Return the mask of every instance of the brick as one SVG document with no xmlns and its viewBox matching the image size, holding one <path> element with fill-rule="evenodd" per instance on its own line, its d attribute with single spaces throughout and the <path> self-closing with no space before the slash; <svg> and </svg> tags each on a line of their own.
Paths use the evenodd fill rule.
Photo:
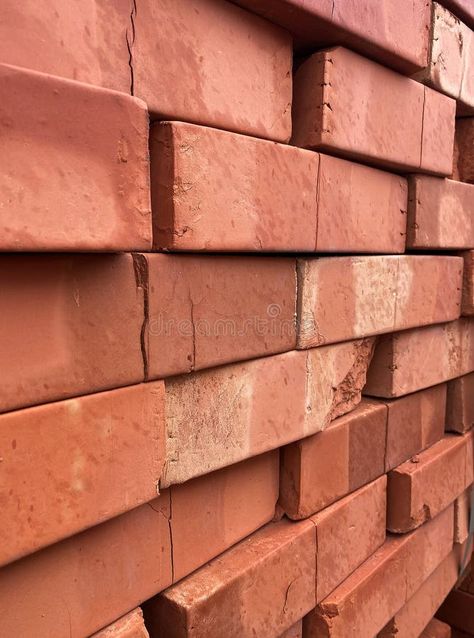
<svg viewBox="0 0 474 638">
<path fill-rule="evenodd" d="M 0 416 L 0 444 L 3 475 L 1 505 L 7 526 L 0 529 L 0 564 L 4 564 L 133 508 L 156 497 L 164 458 L 164 384 L 159 381 L 76 398 L 11 412 Z M 27 480 L 34 466 L 34 481 Z"/>
<path fill-rule="evenodd" d="M 305 348 L 372 335 L 401 330 L 431 323 L 438 323 L 455 319 L 460 315 L 462 276 L 462 261 L 456 257 L 403 255 L 399 256 L 328 257 L 298 260 L 298 348 Z"/>
<path fill-rule="evenodd" d="M 162 487 L 174 484 L 281 446 L 324 429 L 331 420 L 349 411 L 358 404 L 374 341 L 369 339 L 300 352 L 295 351 L 242 363 L 225 366 L 189 375 L 165 380 L 166 430 L 166 461 L 161 480 Z"/>
<path fill-rule="evenodd" d="M 91 638 L 149 638 L 149 635 L 145 627 L 142 612 L 140 608 L 137 608 L 114 622 L 107 627 L 94 634 Z"/>
<path fill-rule="evenodd" d="M 147 288 L 148 311 L 146 339 L 148 378 L 159 378 L 228 363 L 241 359 L 247 359 L 294 349 L 296 344 L 295 318 L 296 300 L 296 268 L 294 259 L 253 257 L 171 255 L 153 254 L 140 256 Z"/>
<path fill-rule="evenodd" d="M 302 628 L 302 620 L 300 620 L 291 627 L 280 636 L 280 638 L 302 638 L 303 634 L 302 633 L 303 629 Z"/>
<path fill-rule="evenodd" d="M 474 69 L 474 35 L 470 28 L 463 23 L 447 9 L 433 1 L 428 65 L 425 69 L 413 76 L 437 90 L 456 99 L 458 115 L 468 115 L 474 113 L 474 82 L 472 78 Z"/>
<path fill-rule="evenodd" d="M 140 345 L 140 334 L 144 318 L 143 290 L 136 284 L 133 260 L 130 255 L 63 255 L 32 256 L 28 255 L 1 255 L 0 260 L 0 288 L 2 292 L 0 307 L 0 328 L 3 338 L 0 344 L 0 374 L 2 381 L 0 412 L 143 381 L 143 360 Z"/>
<path fill-rule="evenodd" d="M 231 636 L 277 636 L 290 627 L 315 605 L 315 570 L 316 542 L 314 525 L 309 521 L 294 523 L 283 520 L 265 527 L 184 580 L 170 588 L 145 605 L 144 612 L 152 635 L 159 632 L 171 638 L 186 637 L 219 638 L 225 634 Z"/>
<path fill-rule="evenodd" d="M 361 404 L 349 413 L 333 421 L 325 431 L 298 441 L 282 448 L 281 455 L 280 495 L 279 504 L 291 519 L 302 519 L 321 510 L 342 497 L 375 479 L 384 473 L 387 410 L 384 405 L 364 400 Z"/>
<path fill-rule="evenodd" d="M 450 176 L 452 168 L 455 110 L 455 101 L 354 53 L 341 47 L 316 53 L 302 63 L 295 74 L 294 83 L 292 144 L 302 147 L 326 151 L 349 158 L 399 170 L 412 170 Z"/>
<path fill-rule="evenodd" d="M 135 98 L 107 90 L 11 66 L 0 64 L 0 78 L 4 94 L 0 108 L 0 128 L 3 149 L 0 181 L 2 214 L 0 247 L 1 251 L 113 251 L 150 249 L 152 238 L 148 149 L 148 116 L 145 104 Z"/>
<path fill-rule="evenodd" d="M 457 580 L 459 568 L 459 559 L 458 552 L 452 551 L 440 564 L 402 608 L 378 635 L 378 638 L 393 638 L 398 635 L 407 638 L 441 638 L 445 637 L 450 638 L 451 633 L 449 626 L 433 618 L 433 616 Z"/>
<path fill-rule="evenodd" d="M 474 595 L 460 590 L 454 589 L 448 596 L 440 608 L 437 613 L 437 617 L 441 620 L 449 624 L 453 627 L 469 634 L 474 634 Z"/>
<path fill-rule="evenodd" d="M 474 185 L 474 118 L 458 118 L 456 122 L 453 171 L 453 179 L 469 183 Z"/>
<path fill-rule="evenodd" d="M 451 506 L 437 517 L 412 533 L 397 537 L 388 537 L 384 545 L 358 568 L 304 619 L 304 635 L 308 638 L 318 637 L 335 638 L 351 636 L 375 636 L 410 598 L 452 549 L 453 535 L 453 510 Z"/>
<path fill-rule="evenodd" d="M 357 568 L 384 543 L 386 534 L 385 528 L 386 518 L 386 477 L 384 476 L 342 499 L 310 518 L 316 527 L 317 555 L 316 602 L 321 602 Z"/>
<path fill-rule="evenodd" d="M 456 321 L 440 325 L 424 327 L 384 336 L 379 338 L 367 375 L 367 381 L 363 394 L 387 398 L 401 396 L 464 375 L 474 370 L 474 322 L 468 319 L 461 319 Z"/>
<path fill-rule="evenodd" d="M 388 472 L 438 441 L 443 438 L 445 421 L 446 405 L 446 385 L 442 384 L 396 399 L 384 401 L 387 411 L 387 440 L 385 454 L 385 471 Z"/>
<path fill-rule="evenodd" d="M 470 438 L 453 436 L 449 435 L 412 459 L 402 464 L 388 474 L 388 482 L 387 529 L 393 532 L 404 533 L 416 528 L 435 516 L 449 505 L 469 486 L 470 482 L 466 467 L 467 446 L 473 444 Z"/>
<path fill-rule="evenodd" d="M 457 181 L 427 176 L 411 176 L 408 181 L 409 187 L 407 237 L 407 247 L 417 249 L 464 249 L 474 247 L 474 185 Z"/>
<path fill-rule="evenodd" d="M 183 120 L 285 142 L 289 139 L 291 132 L 292 70 L 292 37 L 284 30 L 224 0 L 188 0 L 185 5 L 171 0 L 145 0 L 134 15 L 135 36 L 131 46 L 131 59 L 134 94 L 146 101 L 153 116 L 162 119 Z M 157 29 L 157 25 L 167 24 L 167 29 Z"/>
<path fill-rule="evenodd" d="M 198 567 L 272 519 L 278 488 L 278 454 L 271 454 L 162 492 L 158 498 L 131 511 L 2 568 L 0 572 L 0 597 L 3 605 L 0 620 L 0 636 L 20 635 L 29 638 L 41 635 L 83 637 L 97 631 L 170 585 L 175 580 Z"/>
<path fill-rule="evenodd" d="M 470 0 L 443 0 L 443 5 L 467 24 L 470 28 L 474 28 L 474 8 Z"/>
<path fill-rule="evenodd" d="M 446 427 L 446 431 L 463 433 L 469 430 L 474 424 L 474 372 L 453 380 L 448 383 L 447 390 Z"/>
<path fill-rule="evenodd" d="M 369 0 L 339 4 L 326 0 L 316 3 L 309 3 L 304 0 L 236 0 L 239 4 L 290 30 L 295 36 L 297 47 L 306 50 L 324 46 L 342 44 L 369 57 L 373 58 L 404 73 L 413 73 L 415 69 L 425 66 L 427 57 L 427 34 L 429 27 L 429 7 L 426 2 L 420 0 L 397 3 L 392 1 L 380 3 Z M 464 3 L 469 0 L 457 0 Z"/>
<path fill-rule="evenodd" d="M 463 316 L 469 316 L 474 315 L 474 250 L 462 252 L 462 255 L 464 259 L 463 282 L 462 294 L 461 311 Z"/>
<path fill-rule="evenodd" d="M 155 247 L 172 250 L 215 251 L 276 251 L 403 252 L 405 244 L 407 193 L 407 184 L 404 178 L 358 164 L 285 145 L 182 122 L 161 122 L 153 125 L 151 133 L 152 189 Z M 298 225 L 288 214 L 289 210 L 298 211 Z"/>
<path fill-rule="evenodd" d="M 458 496 L 454 502 L 454 542 L 457 544 L 463 544 L 468 539 L 469 535 L 470 508 L 471 494 L 472 488 L 467 488 L 462 494 Z"/>
<path fill-rule="evenodd" d="M 51 0 L 46 6 L 31 0 L 19 4 L 14 0 L 5 0 L 2 6 L 2 21 L 0 25 L 0 60 L 9 64 L 129 93 L 131 84 L 131 74 L 127 41 L 132 34 L 130 0 L 75 0 L 65 3 L 61 0 Z"/>
</svg>

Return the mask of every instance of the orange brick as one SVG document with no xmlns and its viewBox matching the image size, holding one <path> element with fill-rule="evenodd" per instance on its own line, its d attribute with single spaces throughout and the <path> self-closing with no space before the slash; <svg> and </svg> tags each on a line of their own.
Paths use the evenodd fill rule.
<svg viewBox="0 0 474 638">
<path fill-rule="evenodd" d="M 144 318 L 143 290 L 136 284 L 133 259 L 130 255 L 93 256 L 87 255 L 49 255 L 41 256 L 19 255 L 1 255 L 0 260 L 0 287 L 2 294 L 0 305 L 0 329 L 4 337 L 0 345 L 0 374 L 2 381 L 0 412 L 143 381 L 143 360 L 140 345 L 140 334 Z"/>
<path fill-rule="evenodd" d="M 242 363 L 234 364 L 165 380 L 166 426 L 166 461 L 161 480 L 162 487 L 174 484 L 281 446 L 324 429 L 331 420 L 349 411 L 358 404 L 373 346 L 373 340 L 368 339 L 299 352 L 295 351 Z"/>
<path fill-rule="evenodd" d="M 466 374 L 474 370 L 474 321 L 467 319 L 462 319 L 449 323 L 404 331 L 379 338 L 372 361 L 367 374 L 367 383 L 364 389 L 364 394 L 388 398 L 401 396 Z"/>
<path fill-rule="evenodd" d="M 291 519 L 301 519 L 321 510 L 340 498 L 373 480 L 384 473 L 387 410 L 384 405 L 364 400 L 361 404 L 349 413 L 333 421 L 325 431 L 286 446 L 282 450 L 279 504 Z"/>
<path fill-rule="evenodd" d="M 144 607 L 145 616 L 152 635 L 162 633 L 170 638 L 187 637 L 220 638 L 224 635 L 235 636 L 277 636 L 288 629 L 315 605 L 315 563 L 316 549 L 315 526 L 309 521 L 294 523 L 283 520 L 265 527 L 184 580 L 164 592 Z"/>
<path fill-rule="evenodd" d="M 462 261 L 455 256 L 398 256 L 330 257 L 298 260 L 298 347 L 303 348 L 410 328 L 431 323 L 438 323 L 458 318 L 460 314 L 462 275 Z"/>
<path fill-rule="evenodd" d="M 468 539 L 469 535 L 470 507 L 471 495 L 472 487 L 470 487 L 459 496 L 458 496 L 454 502 L 454 542 L 457 544 L 463 544 Z"/>
<path fill-rule="evenodd" d="M 91 638 L 149 638 L 149 635 L 145 627 L 142 612 L 140 608 L 137 608 L 111 624 L 107 627 L 94 634 Z"/>
<path fill-rule="evenodd" d="M 382 3 L 371 0 L 360 0 L 353 2 L 336 3 L 331 0 L 321 0 L 316 3 L 309 3 L 305 0 L 236 0 L 239 4 L 290 30 L 296 37 L 296 44 L 304 50 L 343 43 L 350 48 L 379 61 L 404 73 L 410 73 L 426 64 L 427 54 L 427 34 L 429 27 L 429 5 L 422 0 L 395 2 L 391 0 Z M 450 0 L 456 2 L 466 3 L 470 0 Z"/>
<path fill-rule="evenodd" d="M 474 372 L 448 382 L 447 389 L 446 430 L 456 432 L 463 433 L 469 430 L 474 424 Z"/>
<path fill-rule="evenodd" d="M 293 143 L 298 146 L 321 150 L 390 168 L 419 170 L 440 175 L 450 175 L 452 170 L 455 111 L 455 101 L 354 53 L 341 47 L 316 53 L 301 64 L 295 75 L 293 110 Z"/>
<path fill-rule="evenodd" d="M 151 136 L 152 188 L 155 246 L 172 250 L 227 251 L 276 251 L 403 252 L 405 243 L 407 194 L 406 179 L 347 161 L 281 144 L 182 122 L 161 122 L 153 125 Z M 288 214 L 289 210 L 298 211 L 298 224 Z"/>
<path fill-rule="evenodd" d="M 0 572 L 0 598 L 3 602 L 0 620 L 0 635 L 33 638 L 42 635 L 79 637 L 88 635 L 102 628 L 183 576 L 245 537 L 272 518 L 278 490 L 278 454 L 272 453 L 165 491 L 156 499 L 131 511 L 2 568 Z"/>
<path fill-rule="evenodd" d="M 466 464 L 467 446 L 472 444 L 471 438 L 448 435 L 413 459 L 402 464 L 388 474 L 388 487 L 387 528 L 392 532 L 403 533 L 416 528 L 439 513 L 457 498 L 470 484 L 470 476 L 467 471 Z"/>
<path fill-rule="evenodd" d="M 148 307 L 146 338 L 148 377 L 155 378 L 168 376 L 219 365 L 242 359 L 248 359 L 294 349 L 296 344 L 295 316 L 296 302 L 296 268 L 294 259 L 253 257 L 172 255 L 153 254 L 140 256 L 146 282 Z"/>
<path fill-rule="evenodd" d="M 303 629 L 302 628 L 302 620 L 300 620 L 291 627 L 280 636 L 280 638 L 302 638 L 303 634 L 302 633 Z"/>
<path fill-rule="evenodd" d="M 292 67 L 292 42 L 289 33 L 225 0 L 187 0 L 186 4 L 169 0 L 144 0 L 134 15 L 134 37 L 131 48 L 134 94 L 145 100 L 152 114 L 160 119 L 175 119 L 213 126 L 279 141 L 287 141 L 291 133 Z"/>
<path fill-rule="evenodd" d="M 1 251 L 103 251 L 146 250 L 150 248 L 152 239 L 148 149 L 148 116 L 145 104 L 130 96 L 15 67 L 0 64 L 0 79 L 4 93 L 0 108 L 0 131 L 2 139 L 0 186 L 3 197 L 0 247 Z"/>
<path fill-rule="evenodd" d="M 4 564 L 133 508 L 156 497 L 164 456 L 164 384 L 159 381 L 151 384 L 143 384 L 11 412 L 0 416 L 0 446 L 3 472 L 1 506 L 6 524 L 0 530 L 0 564 Z M 34 481 L 27 479 L 34 466 Z"/>
<path fill-rule="evenodd" d="M 462 252 L 464 260 L 463 282 L 462 295 L 461 312 L 463 316 L 469 316 L 474 315 L 474 250 Z"/>
<path fill-rule="evenodd" d="M 462 249 L 474 247 L 474 185 L 456 181 L 427 176 L 412 176 L 409 181 L 408 219 L 407 234 L 407 247 L 421 249 Z"/>
<path fill-rule="evenodd" d="M 474 634 L 474 595 L 460 590 L 455 589 L 450 593 L 437 613 L 437 617 L 441 620 L 449 624 L 453 627 L 469 634 Z"/>
<path fill-rule="evenodd" d="M 454 151 L 453 179 L 458 180 L 472 184 L 474 183 L 474 118 L 457 118 L 456 123 Z"/>
<path fill-rule="evenodd" d="M 327 638 L 346 638 L 350 635 L 355 636 L 375 636 L 416 591 L 452 549 L 453 539 L 453 510 L 451 506 L 437 517 L 412 533 L 397 537 L 389 537 L 381 548 L 376 552 L 358 568 L 304 619 L 304 635 L 308 638 L 323 636 Z"/>
</svg>

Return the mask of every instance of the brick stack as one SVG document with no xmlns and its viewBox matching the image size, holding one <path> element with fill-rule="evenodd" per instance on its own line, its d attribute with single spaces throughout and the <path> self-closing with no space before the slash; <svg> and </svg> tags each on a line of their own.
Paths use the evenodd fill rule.
<svg viewBox="0 0 474 638">
<path fill-rule="evenodd" d="M 73 0 L 43 5 L 6 0 L 0 27 L 0 128 L 3 138 L 0 210 L 1 343 L 0 454 L 2 521 L 0 528 L 0 636 L 7 638 L 255 638 L 406 638 L 474 635 L 470 516 L 474 468 L 474 117 L 474 9 L 467 0 L 401 0 L 309 3 L 303 0 Z"/>
</svg>

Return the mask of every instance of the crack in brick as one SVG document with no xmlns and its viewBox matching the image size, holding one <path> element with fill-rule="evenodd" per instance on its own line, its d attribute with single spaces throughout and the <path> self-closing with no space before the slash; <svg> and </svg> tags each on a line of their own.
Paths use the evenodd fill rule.
<svg viewBox="0 0 474 638">
<path fill-rule="evenodd" d="M 130 71 L 130 91 L 131 95 L 134 95 L 134 80 L 133 57 L 133 47 L 135 40 L 136 33 L 135 28 L 135 20 L 137 13 L 137 9 L 136 0 L 131 0 L 130 23 L 130 28 L 126 32 L 126 41 L 128 53 L 129 55 L 128 64 Z"/>
<path fill-rule="evenodd" d="M 147 341 L 149 318 L 149 280 L 148 263 L 145 256 L 134 252 L 132 255 L 136 283 L 137 287 L 143 291 L 143 320 L 140 332 L 140 349 L 142 354 L 143 366 L 143 371 L 144 381 L 148 380 L 149 365 L 148 358 L 148 345 Z"/>
</svg>

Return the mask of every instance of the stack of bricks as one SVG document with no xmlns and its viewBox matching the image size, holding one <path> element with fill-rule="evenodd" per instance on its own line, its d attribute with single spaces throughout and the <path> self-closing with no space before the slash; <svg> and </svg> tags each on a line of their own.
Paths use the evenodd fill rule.
<svg viewBox="0 0 474 638">
<path fill-rule="evenodd" d="M 398 638 L 474 636 L 471 501 L 474 473 L 474 19 L 472 0 L 321 0 L 52 0 L 47 4 L 4 0 L 0 25 L 0 128 L 3 140 L 0 179 L 0 369 L 2 380 L 0 399 L 0 637 L 5 638 Z"/>
</svg>

